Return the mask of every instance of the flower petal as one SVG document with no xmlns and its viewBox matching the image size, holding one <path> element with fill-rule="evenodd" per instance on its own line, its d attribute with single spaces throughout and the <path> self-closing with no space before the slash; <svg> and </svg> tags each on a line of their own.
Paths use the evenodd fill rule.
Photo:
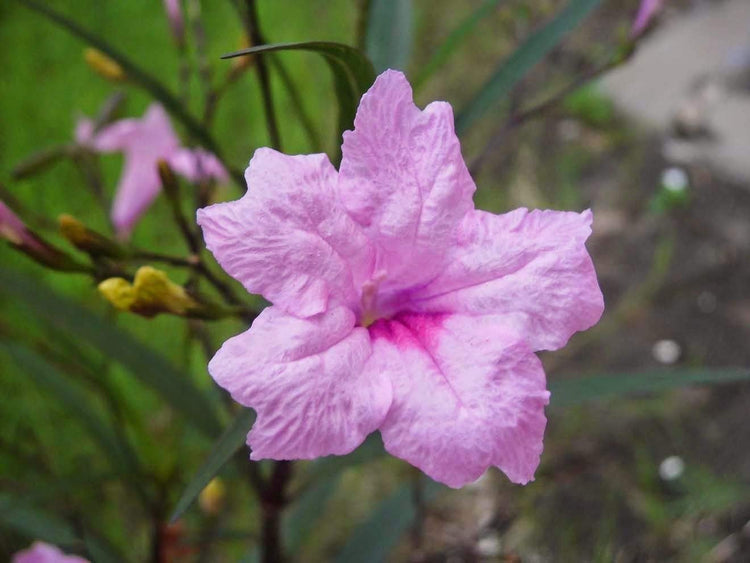
<svg viewBox="0 0 750 563">
<path fill-rule="evenodd" d="M 239 201 L 213 205 L 198 211 L 198 222 L 202 227 L 207 245 L 223 268 L 242 283 L 248 291 L 260 294 L 289 313 L 305 317 L 325 311 L 330 299 L 353 306 L 359 301 L 358 289 L 371 273 L 372 257 L 369 243 L 360 229 L 340 207 L 335 197 L 336 172 L 326 155 L 287 156 L 270 149 L 258 149 L 245 173 L 249 189 Z"/>
<path fill-rule="evenodd" d="M 393 403 L 380 429 L 387 451 L 418 467 L 432 478 L 456 488 L 475 480 L 491 465 L 499 467 L 515 483 L 525 483 L 532 479 L 539 462 L 545 425 L 544 407 L 550 394 L 545 390 L 545 378 L 541 363 L 522 340 L 509 331 L 501 317 L 478 317 L 404 314 L 389 320 L 380 320 L 370 328 L 373 352 L 365 371 L 367 377 L 380 373 L 387 374 L 393 385 Z"/>
<path fill-rule="evenodd" d="M 413 104 L 411 87 L 403 74 L 396 71 L 386 71 L 378 77 L 371 89 L 362 97 L 355 121 L 355 129 L 344 133 L 339 182 L 339 197 L 350 214 L 364 229 L 377 248 L 377 263 L 375 269 L 386 275 L 382 288 L 401 288 L 428 280 L 443 268 L 446 247 L 463 216 L 473 208 L 472 196 L 475 187 L 462 158 L 458 139 L 455 134 L 452 108 L 446 102 L 434 102 L 421 111 Z"/>
<path fill-rule="evenodd" d="M 67 555 L 56 546 L 40 541 L 35 541 L 30 547 L 13 555 L 11 563 L 89 563 L 88 559 L 73 555 Z"/>
<path fill-rule="evenodd" d="M 519 334 L 525 338 L 533 350 L 556 349 L 563 347 L 573 333 L 589 328 L 600 319 L 604 306 L 593 265 L 584 243 L 589 236 L 592 217 L 589 210 L 580 213 L 549 211 L 530 211 L 522 208 L 499 216 L 479 211 L 467 216 L 458 234 L 458 240 L 452 249 L 450 264 L 438 277 L 412 295 L 411 309 L 424 312 L 503 315 Z"/>
<path fill-rule="evenodd" d="M 93 132 L 93 122 L 90 122 L 90 132 L 83 128 L 75 130 L 76 140 L 82 134 L 84 143 L 99 152 L 110 152 L 124 150 L 129 146 L 138 135 L 141 125 L 138 119 L 131 118 L 120 120 L 102 128 L 97 132 Z M 84 124 L 84 127 L 89 127 L 83 122 L 79 122 Z M 85 136 L 89 133 L 88 137 Z"/>
<path fill-rule="evenodd" d="M 130 153 L 126 157 L 123 171 L 118 184 L 111 212 L 111 219 L 119 238 L 125 238 L 130 234 L 136 222 L 157 196 L 161 189 L 161 184 L 157 169 L 157 161 L 150 156 Z"/>
<path fill-rule="evenodd" d="M 208 179 L 215 179 L 222 182 L 227 182 L 229 177 L 226 170 L 216 156 L 200 148 L 191 149 L 187 148 L 178 148 L 171 153 L 167 160 L 171 167 L 178 173 L 192 182 L 197 182 Z"/>
<path fill-rule="evenodd" d="M 219 385 L 227 389 L 236 401 L 257 411 L 258 418 L 247 438 L 252 451 L 251 459 L 307 459 L 332 454 L 343 455 L 355 449 L 365 437 L 380 425 L 391 403 L 390 381 L 382 374 L 372 374 L 365 379 L 361 370 L 372 352 L 366 328 L 356 327 L 353 312 L 341 307 L 304 320 L 286 315 L 277 307 L 269 307 L 262 312 L 249 330 L 226 341 L 209 364 L 209 371 Z"/>
</svg>

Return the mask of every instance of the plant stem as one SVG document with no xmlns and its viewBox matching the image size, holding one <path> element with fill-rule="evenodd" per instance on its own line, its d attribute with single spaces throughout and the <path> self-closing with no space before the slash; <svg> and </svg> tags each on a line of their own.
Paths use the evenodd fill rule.
<svg viewBox="0 0 750 563">
<path fill-rule="evenodd" d="M 508 134 L 516 128 L 531 119 L 539 117 L 559 104 L 566 96 L 607 71 L 618 66 L 628 60 L 634 51 L 630 50 L 624 55 L 618 54 L 608 60 L 604 63 L 587 71 L 546 100 L 524 110 L 511 113 L 503 124 L 499 127 L 479 154 L 469 165 L 469 171 L 472 176 L 477 175 L 487 158 L 505 139 Z"/>
<path fill-rule="evenodd" d="M 277 150 L 281 151 L 281 141 L 275 113 L 274 105 L 270 85 L 270 77 L 267 64 L 263 57 L 257 57 L 256 62 L 259 78 L 267 128 L 269 134 L 271 146 Z M 256 3 L 255 0 L 246 0 L 245 24 L 247 33 L 251 41 L 252 45 L 256 46 L 266 44 L 259 25 Z"/>
<path fill-rule="evenodd" d="M 292 461 L 276 461 L 274 467 L 273 472 L 261 498 L 263 512 L 262 516 L 261 559 L 264 563 L 277 563 L 285 560 L 281 537 L 281 513 L 287 501 L 286 487 L 292 475 Z"/>
</svg>

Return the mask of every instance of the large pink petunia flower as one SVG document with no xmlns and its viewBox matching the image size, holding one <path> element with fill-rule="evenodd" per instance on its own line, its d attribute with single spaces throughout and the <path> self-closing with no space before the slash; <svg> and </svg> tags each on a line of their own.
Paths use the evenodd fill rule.
<svg viewBox="0 0 750 563">
<path fill-rule="evenodd" d="M 197 212 L 206 243 L 224 269 L 247 287 L 272 302 L 247 331 L 226 341 L 209 364 L 210 374 L 242 404 L 257 410 L 257 421 L 247 437 L 252 459 L 305 459 L 351 452 L 373 431 L 380 430 L 386 450 L 416 466 L 434 479 L 456 488 L 478 478 L 489 466 L 497 466 L 518 484 L 531 480 L 540 458 L 548 397 L 543 369 L 533 351 L 561 348 L 572 334 L 596 324 L 604 305 L 585 241 L 590 233 L 591 213 L 517 210 L 500 216 L 475 210 L 471 196 L 476 189 L 462 158 L 449 103 L 434 102 L 421 111 L 413 104 L 411 87 L 401 72 L 385 71 L 362 98 L 353 130 L 344 134 L 342 162 L 338 173 L 324 154 L 289 156 L 267 149 L 258 149 L 245 172 L 249 190 L 239 201 L 213 205 Z"/>
<path fill-rule="evenodd" d="M 171 125 L 167 113 L 160 104 L 152 104 L 141 119 L 125 119 L 112 123 L 95 133 L 91 120 L 83 119 L 76 124 L 75 136 L 78 143 L 98 152 L 123 152 L 125 156 L 124 168 L 117 190 L 111 213 L 112 222 L 119 236 L 123 238 L 128 236 L 136 222 L 157 196 L 161 188 L 157 162 L 164 159 L 177 172 L 192 182 L 213 178 L 223 182 L 228 180 L 228 173 L 215 156 L 201 149 L 183 148 Z"/>
<path fill-rule="evenodd" d="M 60 549 L 54 546 L 37 540 L 34 544 L 25 550 L 15 553 L 10 563 L 89 563 L 88 560 L 78 556 L 64 554 Z"/>
</svg>

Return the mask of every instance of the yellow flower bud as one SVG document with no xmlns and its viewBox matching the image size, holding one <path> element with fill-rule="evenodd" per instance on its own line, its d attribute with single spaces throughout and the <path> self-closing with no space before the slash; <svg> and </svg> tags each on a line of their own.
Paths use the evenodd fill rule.
<svg viewBox="0 0 750 563">
<path fill-rule="evenodd" d="M 180 315 L 184 315 L 190 309 L 198 305 L 194 299 L 189 296 L 183 287 L 170 281 L 166 273 L 149 266 L 142 266 L 136 273 L 133 286 L 136 293 L 136 307 L 148 310 L 154 309 L 156 313 L 162 311 Z"/>
<path fill-rule="evenodd" d="M 149 266 L 142 266 L 136 273 L 133 284 L 122 278 L 110 278 L 100 283 L 98 287 L 101 294 L 117 309 L 132 312 L 147 317 L 151 317 L 159 313 L 166 312 L 181 316 L 185 315 L 192 309 L 196 308 L 200 305 L 187 293 L 183 287 L 170 281 L 166 273 Z"/>
<path fill-rule="evenodd" d="M 212 515 L 218 514 L 224 506 L 226 495 L 226 488 L 223 482 L 219 477 L 214 477 L 199 494 L 198 502 L 201 509 L 206 513 Z"/>
<path fill-rule="evenodd" d="M 87 64 L 97 73 L 101 76 L 109 80 L 117 82 L 126 79 L 126 73 L 119 64 L 104 53 L 97 49 L 89 47 L 84 52 L 84 57 Z"/>
<path fill-rule="evenodd" d="M 125 279 L 117 277 L 113 277 L 101 282 L 98 286 L 100 292 L 117 310 L 128 311 L 136 299 L 135 291 L 132 285 Z"/>
<path fill-rule="evenodd" d="M 61 214 L 58 219 L 61 234 L 77 248 L 95 256 L 121 257 L 125 254 L 125 250 L 115 242 L 110 240 L 104 236 L 90 229 L 77 219 L 69 214 Z"/>
</svg>

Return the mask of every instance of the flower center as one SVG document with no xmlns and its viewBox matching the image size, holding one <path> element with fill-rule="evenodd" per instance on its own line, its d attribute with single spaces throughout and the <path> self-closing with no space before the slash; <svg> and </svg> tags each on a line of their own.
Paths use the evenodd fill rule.
<svg viewBox="0 0 750 563">
<path fill-rule="evenodd" d="M 361 301 L 361 305 L 360 326 L 367 328 L 382 316 L 377 309 L 377 305 L 378 289 L 381 283 L 386 277 L 386 272 L 381 270 L 375 273 L 370 280 L 366 281 L 362 286 Z"/>
</svg>

